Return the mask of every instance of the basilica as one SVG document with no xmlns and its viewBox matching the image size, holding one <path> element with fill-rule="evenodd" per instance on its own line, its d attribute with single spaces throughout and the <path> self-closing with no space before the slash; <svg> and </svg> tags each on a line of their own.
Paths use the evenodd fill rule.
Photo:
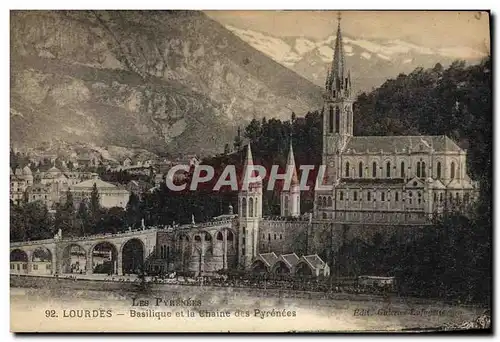
<svg viewBox="0 0 500 342">
<path fill-rule="evenodd" d="M 134 262 L 144 263 L 148 270 L 155 272 L 189 271 L 198 274 L 213 274 L 220 271 L 233 269 L 280 274 L 302 274 L 312 276 L 329 276 L 332 269 L 337 269 L 341 258 L 340 247 L 350 241 L 370 241 L 376 233 L 383 238 L 408 239 L 422 231 L 422 227 L 432 225 L 432 219 L 447 209 L 465 210 L 477 197 L 477 184 L 467 176 L 466 152 L 447 136 L 353 136 L 353 111 L 354 93 L 350 72 L 347 68 L 339 20 L 333 60 L 327 75 L 324 93 L 323 138 L 322 164 L 327 168 L 322 183 L 316 184 L 313 211 L 305 214 L 301 210 L 301 196 L 292 144 L 289 149 L 286 168 L 293 170 L 290 187 L 280 193 L 281 217 L 266 217 L 262 209 L 263 183 L 259 179 L 238 192 L 238 202 L 236 214 L 229 205 L 228 212 L 208 222 L 161 228 L 157 227 L 104 236 L 93 236 L 74 239 L 58 236 L 51 240 L 11 244 L 11 249 L 27 253 L 42 247 L 49 250 L 52 257 L 47 260 L 46 272 L 69 272 L 74 269 L 73 254 L 78 256 L 79 265 L 86 265 L 81 272 L 92 273 L 92 257 L 95 247 L 104 241 L 113 247 L 114 273 L 120 275 L 136 267 L 127 266 L 126 246 L 132 242 L 142 259 Z M 21 259 L 22 266 L 11 260 L 11 272 L 30 273 L 30 257 Z M 247 145 L 244 165 L 245 173 L 254 166 L 251 146 Z"/>
</svg>

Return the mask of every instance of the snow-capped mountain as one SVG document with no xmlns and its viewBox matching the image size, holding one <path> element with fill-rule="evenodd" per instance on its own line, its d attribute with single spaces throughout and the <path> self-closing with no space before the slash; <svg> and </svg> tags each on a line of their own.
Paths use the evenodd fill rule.
<svg viewBox="0 0 500 342">
<path fill-rule="evenodd" d="M 432 67 L 438 62 L 445 66 L 458 59 L 471 63 L 476 63 L 488 54 L 487 53 L 463 46 L 445 46 L 437 49 L 418 45 L 401 40 L 367 40 L 350 37 L 343 34 L 343 41 L 346 54 L 347 64 L 351 71 L 353 80 L 360 91 L 367 91 L 382 84 L 388 78 L 395 77 L 401 73 L 408 73 L 418 67 Z M 334 34 L 323 40 L 315 40 L 303 37 L 293 37 L 279 38 L 260 32 L 242 29 L 229 25 L 225 26 L 241 39 L 281 64 L 295 71 L 306 78 L 321 86 L 324 84 L 327 69 L 333 58 L 333 48 L 336 38 Z"/>
</svg>

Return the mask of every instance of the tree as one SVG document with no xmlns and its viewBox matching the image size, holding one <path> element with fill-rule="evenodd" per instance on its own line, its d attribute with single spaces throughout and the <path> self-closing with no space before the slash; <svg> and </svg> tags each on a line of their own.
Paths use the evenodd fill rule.
<svg viewBox="0 0 500 342">
<path fill-rule="evenodd" d="M 58 204 L 56 208 L 55 219 L 54 223 L 56 231 L 61 230 L 64 236 L 80 236 L 80 231 L 76 225 L 75 218 L 75 212 L 73 200 L 73 195 L 69 189 L 66 193 L 66 201 L 62 204 Z"/>
<path fill-rule="evenodd" d="M 126 222 L 128 226 L 133 227 L 137 227 L 140 223 L 141 218 L 140 205 L 140 200 L 138 196 L 133 191 L 130 195 L 129 200 L 126 207 Z"/>
<path fill-rule="evenodd" d="M 89 206 L 90 221 L 91 229 L 94 233 L 99 234 L 97 233 L 102 233 L 100 227 L 100 221 L 102 218 L 101 213 L 100 196 L 97 187 L 96 183 L 94 183 L 91 193 L 90 197 Z"/>
<path fill-rule="evenodd" d="M 77 221 L 77 225 L 79 229 L 79 236 L 83 236 L 87 235 L 91 233 L 91 226 L 90 217 L 86 202 L 85 200 L 82 200 L 79 204 L 76 216 Z"/>
</svg>

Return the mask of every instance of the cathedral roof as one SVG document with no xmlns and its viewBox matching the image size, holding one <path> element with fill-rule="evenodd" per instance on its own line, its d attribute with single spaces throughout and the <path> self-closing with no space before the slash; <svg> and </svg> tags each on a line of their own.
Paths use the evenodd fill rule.
<svg viewBox="0 0 500 342">
<path fill-rule="evenodd" d="M 350 138 L 344 150 L 343 154 L 373 152 L 371 153 L 381 152 L 385 154 L 394 154 L 395 152 L 404 153 L 417 153 L 434 151 L 437 152 L 462 152 L 463 150 L 451 139 L 444 135 L 438 136 L 354 136 Z"/>
<path fill-rule="evenodd" d="M 372 185 L 370 184 L 377 185 L 395 185 L 404 184 L 405 180 L 401 178 L 356 178 L 352 179 L 348 178 L 345 178 L 341 180 L 340 185 L 345 185 L 350 187 L 363 186 Z"/>
</svg>

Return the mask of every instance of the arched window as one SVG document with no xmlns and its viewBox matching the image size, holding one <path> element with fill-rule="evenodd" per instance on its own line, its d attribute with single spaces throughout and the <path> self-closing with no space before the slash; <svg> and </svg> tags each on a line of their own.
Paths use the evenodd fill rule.
<svg viewBox="0 0 500 342">
<path fill-rule="evenodd" d="M 385 192 L 382 191 L 381 194 L 381 201 L 385 201 Z"/>
<path fill-rule="evenodd" d="M 346 162 L 345 167 L 345 177 L 349 177 L 349 166 L 350 168 L 349 162 Z"/>
<path fill-rule="evenodd" d="M 434 193 L 433 198 L 434 202 L 438 201 L 437 200 L 437 193 Z"/>
<path fill-rule="evenodd" d="M 362 178 L 363 176 L 363 163 L 361 162 L 359 162 L 358 167 L 358 177 Z"/>
<path fill-rule="evenodd" d="M 377 164 L 378 163 L 374 162 L 372 164 L 372 177 L 375 178 L 376 178 L 377 174 Z"/>
<path fill-rule="evenodd" d="M 330 106 L 329 111 L 329 133 L 333 133 L 334 129 L 333 125 L 334 123 L 334 112 L 333 107 Z"/>
<path fill-rule="evenodd" d="M 423 178 L 427 177 L 426 176 L 426 166 L 425 162 L 421 162 L 423 163 L 421 165 L 422 169 L 421 173 Z"/>
<path fill-rule="evenodd" d="M 327 214 L 323 212 L 322 214 L 322 218 L 325 219 L 327 219 Z"/>
<path fill-rule="evenodd" d="M 357 191 L 354 191 L 353 196 L 353 200 L 356 201 L 357 201 Z"/>
<path fill-rule="evenodd" d="M 343 200 L 344 199 L 344 195 L 343 191 L 340 191 L 339 194 L 339 200 Z"/>
<path fill-rule="evenodd" d="M 442 202 L 443 202 L 443 195 L 442 191 L 439 195 L 439 201 Z"/>
<path fill-rule="evenodd" d="M 328 202 L 327 203 L 328 207 L 332 207 L 333 205 L 332 198 L 330 195 L 328 198 Z"/>
<path fill-rule="evenodd" d="M 335 132 L 338 133 L 339 133 L 340 123 L 340 111 L 339 107 L 336 107 L 335 114 Z"/>
<path fill-rule="evenodd" d="M 246 198 L 242 198 L 242 209 L 241 207 L 242 213 L 242 217 L 246 217 L 247 208 L 245 207 L 247 206 L 246 203 Z"/>
<path fill-rule="evenodd" d="M 327 206 L 327 198 L 325 197 L 323 197 L 322 202 L 322 206 L 325 207 Z"/>
<path fill-rule="evenodd" d="M 400 172 L 401 178 L 404 178 L 405 176 L 405 164 L 403 160 L 401 163 L 401 168 Z"/>
<path fill-rule="evenodd" d="M 453 161 L 451 164 L 450 174 L 450 178 L 453 179 L 455 178 L 455 164 Z"/>
<path fill-rule="evenodd" d="M 390 168 L 391 166 L 389 160 L 386 164 L 386 177 L 389 178 L 391 177 L 391 172 Z"/>
<path fill-rule="evenodd" d="M 268 234 L 268 241 L 272 240 L 271 239 L 271 234 Z"/>
<path fill-rule="evenodd" d="M 396 202 L 399 201 L 399 194 L 397 191 L 395 194 L 395 200 Z"/>
<path fill-rule="evenodd" d="M 421 177 L 421 163 L 419 162 L 417 162 L 417 168 L 416 175 L 417 177 Z"/>
<path fill-rule="evenodd" d="M 436 173 L 436 178 L 440 179 L 441 177 L 441 162 L 437 162 Z"/>
<path fill-rule="evenodd" d="M 367 200 L 370 201 L 371 201 L 371 193 L 369 190 L 367 193 Z"/>
<path fill-rule="evenodd" d="M 253 198 L 250 198 L 249 201 L 249 217 L 252 217 L 253 216 L 254 206 Z"/>
<path fill-rule="evenodd" d="M 259 198 L 255 198 L 254 207 L 254 217 L 257 217 L 258 199 Z"/>
</svg>

